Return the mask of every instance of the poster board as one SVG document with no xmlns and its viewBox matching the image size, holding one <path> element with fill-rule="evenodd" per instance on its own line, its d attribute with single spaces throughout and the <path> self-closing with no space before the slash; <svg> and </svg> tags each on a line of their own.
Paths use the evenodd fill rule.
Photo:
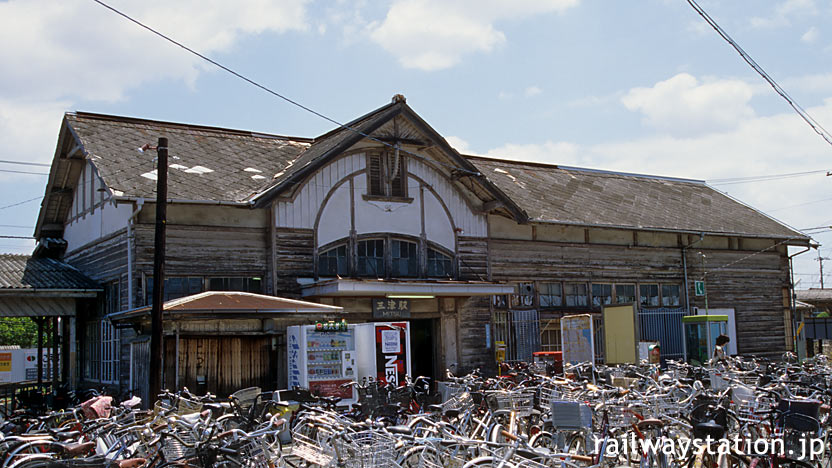
<svg viewBox="0 0 832 468">
<path fill-rule="evenodd" d="M 636 308 L 634 304 L 616 306 L 604 306 L 602 313 L 604 327 L 605 351 L 605 363 L 610 364 L 638 363 L 638 350 L 639 336 L 637 326 Z"/>
<path fill-rule="evenodd" d="M 576 364 L 586 362 L 594 363 L 594 334 L 592 316 L 588 314 L 563 316 L 560 321 L 561 329 L 563 360 L 564 364 Z"/>
</svg>

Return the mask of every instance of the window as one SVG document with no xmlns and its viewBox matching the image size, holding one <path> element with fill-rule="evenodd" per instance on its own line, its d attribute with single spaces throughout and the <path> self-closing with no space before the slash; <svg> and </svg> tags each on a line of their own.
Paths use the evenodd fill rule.
<svg viewBox="0 0 832 468">
<path fill-rule="evenodd" d="M 566 307 L 575 307 L 586 306 L 588 305 L 587 298 L 587 291 L 586 284 L 582 283 L 566 283 L 564 288 Z"/>
<path fill-rule="evenodd" d="M 508 295 L 492 295 L 492 304 L 494 308 L 499 309 L 508 309 Z"/>
<path fill-rule="evenodd" d="M 620 304 L 633 303 L 636 301 L 635 288 L 635 284 L 616 284 L 615 287 L 616 302 Z"/>
<path fill-rule="evenodd" d="M 384 240 L 367 240 L 358 242 L 357 247 L 357 275 L 381 278 L 385 277 L 384 258 Z"/>
<path fill-rule="evenodd" d="M 214 278 L 209 278 L 207 290 L 210 291 L 237 291 L 255 293 L 262 293 L 262 279 L 258 277 L 216 277 Z"/>
<path fill-rule="evenodd" d="M 409 242 L 400 240 L 393 240 L 391 245 L 392 267 L 391 275 L 394 277 L 415 277 L 419 276 L 419 264 L 417 252 L 417 244 L 413 242 Z"/>
<path fill-rule="evenodd" d="M 405 174 L 405 159 L 400 151 L 397 157 L 396 152 L 391 150 L 380 153 L 368 155 L 368 174 L 369 178 L 368 187 L 368 195 L 384 197 L 398 197 L 402 198 L 407 196 L 406 185 L 407 178 Z"/>
<path fill-rule="evenodd" d="M 91 380 L 100 380 L 101 358 L 100 321 L 96 320 L 88 321 L 85 327 L 85 334 L 83 343 L 84 347 L 84 378 Z"/>
<path fill-rule="evenodd" d="M 348 276 L 349 272 L 347 252 L 347 245 L 341 245 L 319 254 L 318 261 L 318 276 Z"/>
<path fill-rule="evenodd" d="M 120 293 L 120 285 L 119 280 L 105 284 L 105 314 L 108 315 L 117 312 L 121 310 Z"/>
<path fill-rule="evenodd" d="M 540 307 L 558 307 L 562 305 L 562 288 L 560 283 L 542 283 L 540 286 Z"/>
<path fill-rule="evenodd" d="M 525 307 L 534 307 L 534 283 L 526 282 L 524 283 L 519 283 L 515 286 L 516 292 L 512 294 L 510 299 L 512 308 Z"/>
<path fill-rule="evenodd" d="M 592 294 L 593 306 L 600 306 L 605 305 L 612 304 L 613 300 L 613 284 L 592 284 Z"/>
<path fill-rule="evenodd" d="M 85 325 L 84 350 L 84 377 L 89 380 L 108 382 L 114 382 L 118 380 L 119 374 L 119 332 L 108 319 L 91 320 Z"/>
<path fill-rule="evenodd" d="M 451 257 L 433 248 L 427 248 L 427 277 L 434 277 L 453 278 L 453 263 Z"/>
<path fill-rule="evenodd" d="M 163 301 L 166 301 L 203 292 L 203 277 L 166 277 L 163 292 Z M 147 277 L 146 304 L 152 304 L 153 284 L 153 277 Z"/>
<path fill-rule="evenodd" d="M 640 295 L 639 302 L 641 307 L 659 307 L 659 289 L 658 284 L 640 284 Z"/>
<path fill-rule="evenodd" d="M 663 306 L 671 307 L 680 305 L 680 286 L 673 284 L 666 284 L 661 286 L 662 299 L 661 301 Z"/>
</svg>

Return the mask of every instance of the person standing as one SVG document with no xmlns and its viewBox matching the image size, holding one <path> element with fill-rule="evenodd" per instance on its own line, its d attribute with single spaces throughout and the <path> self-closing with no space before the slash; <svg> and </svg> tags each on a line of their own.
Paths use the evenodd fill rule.
<svg viewBox="0 0 832 468">
<path fill-rule="evenodd" d="M 730 339 L 727 335 L 721 334 L 715 339 L 715 347 L 713 355 L 713 359 L 717 361 L 722 361 L 726 359 L 726 349 L 727 345 L 730 341 Z"/>
</svg>

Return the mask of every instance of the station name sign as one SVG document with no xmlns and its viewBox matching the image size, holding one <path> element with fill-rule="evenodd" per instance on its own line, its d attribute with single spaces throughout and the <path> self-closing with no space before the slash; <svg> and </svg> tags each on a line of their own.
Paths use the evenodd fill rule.
<svg viewBox="0 0 832 468">
<path fill-rule="evenodd" d="M 373 318 L 378 319 L 406 319 L 411 317 L 410 303 L 410 299 L 378 298 L 374 298 L 372 301 L 372 308 Z"/>
</svg>

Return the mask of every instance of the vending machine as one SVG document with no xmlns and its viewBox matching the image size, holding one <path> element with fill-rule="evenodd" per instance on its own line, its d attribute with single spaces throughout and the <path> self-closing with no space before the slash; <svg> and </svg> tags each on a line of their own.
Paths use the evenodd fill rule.
<svg viewBox="0 0 832 468">
<path fill-rule="evenodd" d="M 360 381 L 368 380 L 379 381 L 399 386 L 405 382 L 405 376 L 411 374 L 411 355 L 409 322 L 375 322 L 355 325 L 357 346 L 357 376 Z"/>
<path fill-rule="evenodd" d="M 342 385 L 356 380 L 357 369 L 356 356 L 356 330 L 354 325 L 348 325 L 344 322 L 329 322 L 325 326 L 307 325 L 287 327 L 288 385 L 290 389 L 297 387 L 308 389 L 316 395 L 342 398 L 341 404 L 350 404 L 358 401 L 354 387 Z"/>
</svg>

